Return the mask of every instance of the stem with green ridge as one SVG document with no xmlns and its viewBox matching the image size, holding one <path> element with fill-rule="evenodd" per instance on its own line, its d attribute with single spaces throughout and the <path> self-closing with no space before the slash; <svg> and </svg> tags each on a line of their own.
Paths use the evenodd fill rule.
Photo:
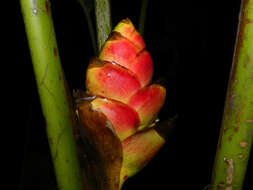
<svg viewBox="0 0 253 190">
<path fill-rule="evenodd" d="M 82 0 L 78 0 L 80 4 L 85 15 L 88 26 L 89 31 L 91 39 L 93 50 L 94 55 L 98 54 L 97 53 L 97 48 L 96 41 L 95 32 L 93 27 L 92 20 L 90 14 L 90 12 L 85 4 L 86 3 Z"/>
<path fill-rule="evenodd" d="M 209 190 L 240 190 L 242 189 L 253 140 L 253 53 L 253 0 L 242 0 L 240 12 L 240 16 L 235 50 L 226 99 L 222 124 L 219 141 L 216 154 L 216 158 L 213 171 L 212 181 Z"/>
<path fill-rule="evenodd" d="M 148 0 L 142 0 L 141 9 L 139 20 L 139 25 L 138 30 L 141 35 L 144 36 L 144 27 L 146 19 L 146 15 L 148 4 Z"/>
<path fill-rule="evenodd" d="M 99 51 L 111 32 L 112 27 L 111 16 L 110 4 L 110 0 L 95 0 L 95 9 L 96 21 L 97 39 L 98 51 Z"/>
<path fill-rule="evenodd" d="M 53 21 L 52 20 L 49 0 L 20 0 L 21 7 L 28 41 L 38 90 L 43 113 L 46 121 L 46 129 L 53 162 L 58 186 L 58 190 L 82 190 L 83 186 L 81 178 L 81 173 L 77 156 L 77 149 L 76 147 L 72 128 L 75 124 L 74 114 L 72 104 L 68 87 L 64 77 L 63 71 L 61 65 L 54 29 Z"/>
</svg>

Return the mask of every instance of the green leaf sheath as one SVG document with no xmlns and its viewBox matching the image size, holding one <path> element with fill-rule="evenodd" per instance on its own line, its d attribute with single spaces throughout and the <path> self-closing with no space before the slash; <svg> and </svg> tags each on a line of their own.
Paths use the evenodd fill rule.
<svg viewBox="0 0 253 190">
<path fill-rule="evenodd" d="M 72 128 L 74 124 L 74 115 L 68 89 L 61 66 L 60 59 L 55 36 L 54 27 L 51 15 L 50 4 L 49 0 L 20 0 L 21 7 L 31 54 L 33 66 L 43 112 L 46 122 L 46 128 L 57 180 L 59 190 L 82 190 L 81 174 L 77 157 L 76 148 Z"/>
<path fill-rule="evenodd" d="M 111 31 L 112 27 L 111 19 L 110 0 L 95 0 L 95 6 L 96 22 L 97 38 L 98 52 L 99 52 L 102 46 L 108 37 Z"/>
<path fill-rule="evenodd" d="M 146 19 L 147 12 L 148 2 L 150 0 L 142 0 L 141 10 L 139 20 L 139 25 L 138 30 L 140 34 L 144 37 L 144 27 Z"/>
<path fill-rule="evenodd" d="M 253 0 L 242 0 L 237 38 L 229 84 L 225 106 L 221 131 L 216 155 L 216 159 L 213 170 L 213 175 L 210 190 L 240 190 L 242 189 L 253 139 Z"/>
<path fill-rule="evenodd" d="M 89 32 L 91 39 L 93 49 L 94 57 L 97 53 L 97 47 L 95 34 L 94 29 L 92 22 L 92 20 L 90 14 L 91 11 L 89 10 L 92 8 L 87 7 L 89 6 L 85 4 L 85 0 L 78 0 L 80 4 L 85 15 L 89 31 Z"/>
</svg>

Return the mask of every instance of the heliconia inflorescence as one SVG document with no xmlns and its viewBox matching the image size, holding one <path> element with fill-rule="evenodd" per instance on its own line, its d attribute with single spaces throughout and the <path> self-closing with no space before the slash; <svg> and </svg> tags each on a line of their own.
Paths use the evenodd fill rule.
<svg viewBox="0 0 253 190">
<path fill-rule="evenodd" d="M 112 126 L 111 130 L 121 142 L 122 150 L 122 163 L 120 173 L 120 180 L 119 189 L 125 180 L 135 174 L 144 167 L 165 142 L 164 138 L 159 135 L 154 128 L 154 122 L 164 102 L 166 94 L 166 89 L 162 86 L 158 84 L 150 84 L 152 79 L 153 71 L 153 65 L 151 57 L 149 53 L 145 48 L 145 44 L 143 39 L 129 19 L 124 19 L 116 26 L 104 44 L 97 58 L 91 60 L 86 73 L 86 81 L 87 95 L 95 97 L 88 101 L 90 110 L 97 112 L 103 113 Z M 82 103 L 78 107 L 79 117 L 82 124 L 87 125 L 86 121 L 88 116 L 83 114 L 88 112 L 83 112 Z"/>
</svg>

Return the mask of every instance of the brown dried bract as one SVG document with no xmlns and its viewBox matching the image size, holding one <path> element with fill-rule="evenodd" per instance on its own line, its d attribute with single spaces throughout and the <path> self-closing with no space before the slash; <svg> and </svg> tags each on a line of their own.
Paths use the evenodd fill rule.
<svg viewBox="0 0 253 190">
<path fill-rule="evenodd" d="M 120 173 L 122 162 L 122 149 L 120 141 L 118 137 L 114 133 L 111 129 L 112 128 L 111 124 L 107 119 L 103 113 L 98 111 L 93 110 L 89 101 L 82 101 L 77 104 L 81 126 L 80 127 L 81 135 L 84 143 L 80 143 L 81 145 L 81 151 L 80 155 L 84 181 L 85 189 L 94 190 L 100 189 L 103 190 L 119 190 Z"/>
</svg>

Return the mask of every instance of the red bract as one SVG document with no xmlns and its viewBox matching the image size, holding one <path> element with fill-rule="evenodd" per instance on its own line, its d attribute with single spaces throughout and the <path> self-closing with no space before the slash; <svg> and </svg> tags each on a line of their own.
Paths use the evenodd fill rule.
<svg viewBox="0 0 253 190">
<path fill-rule="evenodd" d="M 142 37 L 135 28 L 131 21 L 127 18 L 122 20 L 121 20 L 119 24 L 115 27 L 113 31 L 119 32 L 121 35 L 128 39 L 137 46 L 140 50 L 145 48 L 145 43 Z"/>
<path fill-rule="evenodd" d="M 165 142 L 164 138 L 159 135 L 152 127 L 155 126 L 154 122 L 164 102 L 166 94 L 166 89 L 162 86 L 158 84 L 149 85 L 152 79 L 153 71 L 153 65 L 151 57 L 149 53 L 145 48 L 145 44 L 142 38 L 129 19 L 124 19 L 117 25 L 108 39 L 103 46 L 98 58 L 92 59 L 88 67 L 86 75 L 86 86 L 88 95 L 95 95 L 95 98 L 83 104 L 79 104 L 78 107 L 80 120 L 84 127 L 88 125 L 92 126 L 88 130 L 92 135 L 100 135 L 94 127 L 100 128 L 99 123 L 105 125 L 109 124 L 112 134 L 120 141 L 123 156 L 122 165 L 120 170 L 119 183 L 119 189 L 125 180 L 139 171 L 149 161 Z M 103 122 L 94 121 L 94 112 L 98 113 L 99 116 L 104 115 L 103 119 Z M 96 144 L 100 142 L 92 142 L 95 147 L 102 148 Z M 97 139 L 92 137 L 87 139 Z M 105 128 L 108 126 L 102 126 Z"/>
<path fill-rule="evenodd" d="M 104 98 L 97 98 L 91 102 L 92 108 L 96 110 L 96 111 L 100 111 L 105 114 L 105 115 L 112 124 L 116 133 L 120 139 L 121 140 L 123 140 L 137 131 L 137 127 L 139 126 L 139 117 L 135 110 L 125 104 L 122 103 L 117 101 L 111 100 Z"/>
<path fill-rule="evenodd" d="M 95 95 L 99 95 L 108 98 L 120 101 L 126 103 L 130 98 L 134 94 L 141 88 L 141 86 L 138 80 L 134 74 L 130 71 L 116 64 L 109 62 L 102 61 L 97 59 L 93 59 L 90 64 L 87 70 L 86 79 L 86 87 L 89 93 Z"/>
<path fill-rule="evenodd" d="M 143 87 L 149 84 L 151 81 L 153 73 L 153 65 L 151 57 L 148 51 L 144 49 L 136 55 L 135 59 L 129 64 L 128 69 L 135 73 L 138 78 L 140 82 L 142 87 Z"/>
<path fill-rule="evenodd" d="M 155 120 L 160 109 L 164 103 L 166 92 L 165 88 L 160 85 L 156 84 L 154 84 L 147 87 L 141 89 L 131 97 L 128 103 L 129 106 L 136 110 L 140 117 L 140 124 L 139 129 L 142 129 L 149 125 L 153 121 Z"/>
<path fill-rule="evenodd" d="M 165 142 L 165 141 L 155 130 L 151 128 L 151 129 L 141 132 L 131 136 L 122 142 L 123 152 L 123 164 L 122 164 L 120 184 L 122 185 L 127 178 L 134 175 L 135 174 L 145 166 L 150 160 L 158 151 Z"/>
<path fill-rule="evenodd" d="M 112 62 L 116 62 L 118 64 L 127 68 L 129 68 L 129 66 L 139 52 L 140 50 L 130 41 L 119 33 L 115 32 L 114 31 L 103 46 L 100 53 L 99 58 L 104 60 Z"/>
</svg>

